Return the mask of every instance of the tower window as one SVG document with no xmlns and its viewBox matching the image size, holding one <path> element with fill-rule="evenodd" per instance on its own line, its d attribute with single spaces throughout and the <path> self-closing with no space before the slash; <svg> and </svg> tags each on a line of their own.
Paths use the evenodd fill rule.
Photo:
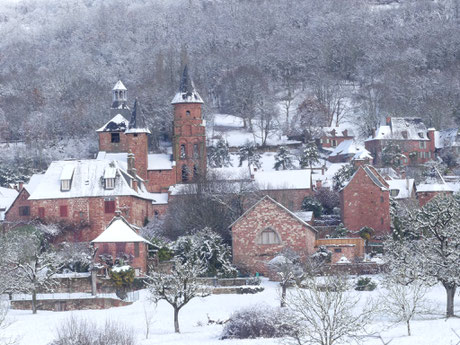
<svg viewBox="0 0 460 345">
<path fill-rule="evenodd" d="M 120 133 L 111 133 L 111 142 L 114 143 L 119 143 L 120 141 Z"/>
<path fill-rule="evenodd" d="M 193 147 L 193 157 L 195 158 L 199 158 L 200 154 L 199 153 L 199 148 L 198 144 L 194 144 Z"/>
<path fill-rule="evenodd" d="M 185 159 L 186 157 L 186 148 L 185 144 L 181 144 L 180 149 L 180 157 L 181 159 Z"/>
<path fill-rule="evenodd" d="M 184 164 L 182 167 L 181 171 L 182 175 L 182 180 L 183 182 L 187 182 L 189 180 L 189 176 L 188 167 Z"/>
<path fill-rule="evenodd" d="M 188 118 L 191 114 L 189 110 L 186 111 L 186 115 Z"/>
</svg>

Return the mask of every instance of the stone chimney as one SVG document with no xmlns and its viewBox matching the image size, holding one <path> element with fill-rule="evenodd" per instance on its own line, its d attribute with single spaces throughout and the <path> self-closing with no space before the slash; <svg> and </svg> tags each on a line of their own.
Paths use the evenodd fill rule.
<svg viewBox="0 0 460 345">
<path fill-rule="evenodd" d="M 17 184 L 16 188 L 19 193 L 23 188 L 24 184 L 24 182 L 20 180 L 20 181 L 17 182 Z"/>
<path fill-rule="evenodd" d="M 387 117 L 386 118 L 386 125 L 389 126 L 391 125 L 391 117 L 389 116 Z"/>
<path fill-rule="evenodd" d="M 128 166 L 127 171 L 130 176 L 135 177 L 135 158 L 134 154 L 130 151 L 127 156 L 127 164 Z"/>
</svg>

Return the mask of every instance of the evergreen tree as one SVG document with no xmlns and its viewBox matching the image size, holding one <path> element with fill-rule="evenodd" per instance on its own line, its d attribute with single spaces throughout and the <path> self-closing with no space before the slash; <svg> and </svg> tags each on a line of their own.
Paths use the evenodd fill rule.
<svg viewBox="0 0 460 345">
<path fill-rule="evenodd" d="M 303 150 L 302 154 L 299 161 L 300 161 L 300 165 L 303 169 L 308 167 L 312 168 L 314 164 L 319 162 L 319 156 L 316 144 L 314 141 L 309 141 Z"/>
<path fill-rule="evenodd" d="M 220 139 L 215 146 L 210 147 L 208 150 L 208 157 L 209 165 L 214 168 L 228 167 L 231 166 L 229 151 L 227 142 L 222 139 Z"/>
<path fill-rule="evenodd" d="M 261 166 L 261 161 L 260 163 L 261 156 L 257 150 L 257 147 L 252 143 L 248 141 L 241 147 L 240 148 L 238 153 L 239 157 L 239 166 L 241 167 L 244 161 L 246 160 L 248 161 L 248 165 L 252 165 L 258 168 L 262 167 Z"/>
<path fill-rule="evenodd" d="M 346 236 L 348 234 L 349 230 L 345 227 L 343 223 L 340 223 L 335 229 L 335 237 L 341 238 Z"/>
<path fill-rule="evenodd" d="M 391 142 L 390 142 L 383 148 L 382 153 L 382 164 L 385 166 L 389 166 L 393 168 L 399 168 L 402 164 L 406 157 L 402 152 L 401 148 L 397 143 Z"/>
<path fill-rule="evenodd" d="M 337 191 L 343 188 L 348 182 L 356 171 L 356 169 L 353 165 L 349 164 L 347 164 L 342 167 L 333 177 L 333 189 Z"/>
<path fill-rule="evenodd" d="M 275 156 L 275 163 L 274 168 L 277 170 L 281 169 L 284 170 L 292 169 L 294 167 L 293 164 L 293 160 L 291 155 L 287 148 L 283 146 L 280 146 L 278 151 L 276 155 Z"/>
</svg>

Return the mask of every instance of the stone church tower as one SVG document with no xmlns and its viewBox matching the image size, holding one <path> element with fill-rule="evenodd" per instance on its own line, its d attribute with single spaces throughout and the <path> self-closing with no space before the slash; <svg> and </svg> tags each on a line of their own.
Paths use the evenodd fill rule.
<svg viewBox="0 0 460 345">
<path fill-rule="evenodd" d="M 151 132 L 147 127 L 137 99 L 135 99 L 134 107 L 128 126 L 128 128 L 125 132 L 127 140 L 127 146 L 128 152 L 134 154 L 134 166 L 136 169 L 138 176 L 145 180 L 148 179 L 147 173 L 148 167 L 148 136 Z"/>
<path fill-rule="evenodd" d="M 179 182 L 189 182 L 194 180 L 200 175 L 205 175 L 206 171 L 206 143 L 205 124 L 202 118 L 202 107 L 203 101 L 197 91 L 195 90 L 194 85 L 189 75 L 187 66 L 185 66 L 182 76 L 179 91 L 175 96 L 172 101 L 174 108 L 173 139 L 173 158 L 176 163 L 176 180 Z"/>
</svg>

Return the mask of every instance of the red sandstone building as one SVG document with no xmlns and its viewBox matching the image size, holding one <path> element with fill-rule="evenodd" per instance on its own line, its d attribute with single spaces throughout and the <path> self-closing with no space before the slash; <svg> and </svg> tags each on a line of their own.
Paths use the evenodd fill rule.
<svg viewBox="0 0 460 345">
<path fill-rule="evenodd" d="M 4 216 L 9 223 L 22 223 L 37 219 L 46 223 L 59 223 L 64 231 L 63 236 L 66 240 L 89 242 L 100 235 L 115 215 L 115 211 L 119 210 L 128 223 L 141 227 L 146 221 L 166 212 L 168 201 L 168 188 L 176 183 L 193 181 L 197 174 L 206 172 L 205 126 L 201 116 L 202 99 L 195 89 L 185 67 L 179 90 L 172 102 L 174 109 L 174 130 L 172 154 L 153 154 L 148 152 L 148 136 L 150 132 L 146 126 L 136 99 L 132 113 L 127 105 L 127 89 L 119 80 L 112 91 L 112 105 L 110 111 L 112 119 L 97 131 L 99 136 L 99 153 L 96 159 L 59 161 L 52 162 L 44 175 L 34 175 L 29 183 L 33 188 L 27 187 L 20 190 L 18 196 Z M 125 119 L 130 113 L 130 120 Z"/>
<path fill-rule="evenodd" d="M 391 219 L 390 218 L 390 190 L 389 185 L 373 166 L 369 165 L 361 165 L 346 186 L 340 192 L 341 215 L 342 221 L 346 228 L 352 231 L 358 231 L 365 226 L 370 227 L 374 230 L 374 238 L 379 238 L 390 234 Z"/>
<path fill-rule="evenodd" d="M 322 134 L 320 140 L 321 146 L 324 148 L 335 148 L 343 142 L 347 140 L 354 140 L 354 135 L 350 129 L 339 127 L 322 127 Z"/>
<path fill-rule="evenodd" d="M 379 127 L 375 132 L 373 136 L 365 141 L 365 147 L 371 154 L 374 158 L 374 165 L 382 165 L 382 152 L 385 147 L 390 144 L 399 145 L 402 154 L 406 157 L 400 163 L 404 165 L 415 165 L 424 163 L 434 158 L 435 150 L 435 129 L 431 128 L 427 129 L 425 125 L 420 118 L 397 118 L 387 117 L 385 125 Z"/>
<path fill-rule="evenodd" d="M 314 253 L 315 243 L 317 232 L 314 228 L 285 207 L 268 196 L 266 196 L 250 208 L 238 219 L 230 226 L 232 235 L 233 260 L 235 265 L 241 269 L 249 272 L 253 274 L 257 272 L 268 275 L 266 264 L 285 248 L 289 248 L 300 254 L 305 258 Z"/>
</svg>

